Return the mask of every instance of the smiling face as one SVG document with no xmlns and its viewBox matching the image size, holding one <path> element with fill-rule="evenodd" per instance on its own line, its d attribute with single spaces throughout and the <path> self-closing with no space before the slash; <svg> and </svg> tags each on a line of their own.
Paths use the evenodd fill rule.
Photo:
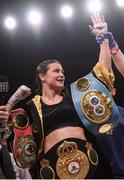
<svg viewBox="0 0 124 180">
<path fill-rule="evenodd" d="M 50 89 L 61 90 L 63 88 L 64 84 L 64 82 L 65 78 L 63 69 L 61 65 L 61 64 L 54 62 L 56 63 L 52 63 L 48 65 L 48 69 L 46 73 L 45 74 L 41 73 L 40 72 L 39 76 L 42 82 L 42 86 L 44 87 L 45 86 L 49 87 Z"/>
</svg>

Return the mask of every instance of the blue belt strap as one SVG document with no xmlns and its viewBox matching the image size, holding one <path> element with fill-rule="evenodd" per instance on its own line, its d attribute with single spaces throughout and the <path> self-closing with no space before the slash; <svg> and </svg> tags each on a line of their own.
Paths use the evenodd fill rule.
<svg viewBox="0 0 124 180">
<path fill-rule="evenodd" d="M 82 122 L 91 133 L 95 134 L 95 135 L 100 133 L 99 130 L 102 126 L 107 124 L 107 125 L 111 124 L 113 129 L 115 127 L 116 127 L 118 123 L 118 109 L 111 95 L 105 86 L 99 80 L 94 77 L 92 73 L 89 73 L 89 74 L 85 76 L 82 78 L 81 79 L 86 79 L 90 82 L 87 88 L 82 90 L 78 88 L 77 87 L 77 83 L 80 79 L 72 83 L 70 86 L 71 86 L 71 92 L 74 105 L 77 112 Z M 84 96 L 92 90 L 99 91 L 103 93 L 112 103 L 111 113 L 109 117 L 106 122 L 98 123 L 91 122 L 84 113 L 81 104 L 81 102 Z"/>
</svg>

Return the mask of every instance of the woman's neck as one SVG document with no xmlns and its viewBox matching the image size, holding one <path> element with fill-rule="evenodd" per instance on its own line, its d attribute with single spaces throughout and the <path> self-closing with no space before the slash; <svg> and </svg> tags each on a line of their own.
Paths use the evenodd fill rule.
<svg viewBox="0 0 124 180">
<path fill-rule="evenodd" d="M 51 90 L 43 90 L 42 94 L 42 98 L 41 96 L 43 102 L 49 105 L 54 104 L 56 104 L 62 101 L 63 97 L 61 94 L 61 92 L 56 91 L 58 92 Z"/>
</svg>

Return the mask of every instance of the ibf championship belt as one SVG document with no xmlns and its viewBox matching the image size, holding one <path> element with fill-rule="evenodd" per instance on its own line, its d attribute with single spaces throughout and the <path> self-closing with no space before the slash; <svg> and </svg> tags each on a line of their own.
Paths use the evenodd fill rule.
<svg viewBox="0 0 124 180">
<path fill-rule="evenodd" d="M 36 158 L 36 143 L 34 141 L 29 122 L 29 119 L 24 109 L 20 108 L 19 109 L 13 110 L 11 113 L 11 117 L 13 125 L 14 137 L 13 147 L 13 151 L 16 162 L 19 167 L 26 168 L 31 168 L 32 164 L 35 162 Z"/>
<path fill-rule="evenodd" d="M 74 105 L 77 112 L 82 122 L 86 127 L 86 128 L 94 134 L 105 133 L 109 133 L 113 128 L 117 126 L 118 120 L 118 109 L 111 95 L 105 86 L 97 79 L 91 74 L 93 73 L 89 73 L 89 74 L 79 79 L 73 83 L 71 85 L 71 92 Z"/>
</svg>

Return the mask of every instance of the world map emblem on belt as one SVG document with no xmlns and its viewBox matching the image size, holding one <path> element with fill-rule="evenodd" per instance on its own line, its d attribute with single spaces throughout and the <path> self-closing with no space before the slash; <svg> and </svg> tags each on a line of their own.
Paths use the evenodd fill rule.
<svg viewBox="0 0 124 180">
<path fill-rule="evenodd" d="M 25 136 L 20 136 L 17 142 L 17 151 L 18 157 L 17 155 L 19 163 L 24 167 L 28 167 L 26 166 L 30 167 L 30 163 L 34 161 L 35 161 L 36 157 L 36 145 L 31 135 L 26 135 L 28 136 L 23 137 Z"/>
</svg>

